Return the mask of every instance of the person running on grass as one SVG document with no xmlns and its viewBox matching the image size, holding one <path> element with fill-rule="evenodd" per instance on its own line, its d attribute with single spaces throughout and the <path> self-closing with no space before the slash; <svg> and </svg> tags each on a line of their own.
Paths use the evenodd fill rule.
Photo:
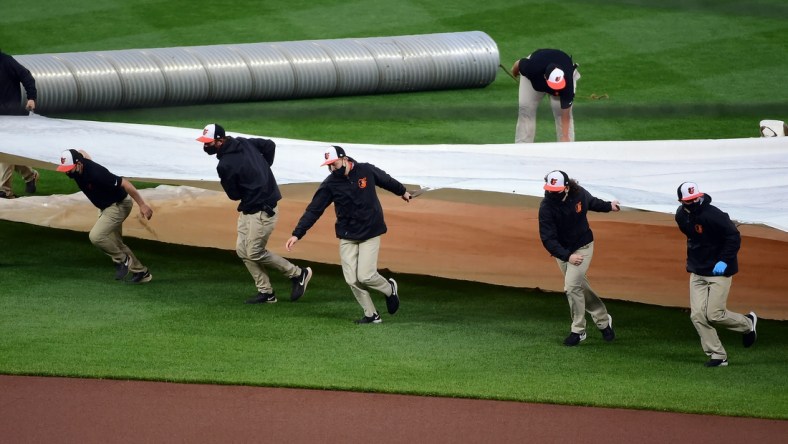
<svg viewBox="0 0 788 444">
<path fill-rule="evenodd" d="M 344 278 L 364 312 L 364 316 L 355 322 L 359 324 L 382 323 L 368 290 L 375 290 L 386 295 L 387 310 L 391 314 L 396 313 L 400 304 L 396 280 L 386 279 L 378 273 L 377 266 L 381 237 L 387 231 L 382 207 L 375 188 L 380 187 L 400 197 L 408 203 L 412 197 L 402 184 L 374 165 L 367 163 L 361 163 L 347 156 L 344 149 L 338 146 L 330 146 L 325 150 L 323 166 L 328 166 L 330 174 L 320 185 L 286 243 L 287 250 L 291 251 L 294 246 L 318 220 L 329 205 L 334 204 L 337 221 L 335 225 L 336 236 L 339 240 L 339 250 Z"/>
<path fill-rule="evenodd" d="M 236 254 L 241 258 L 254 280 L 258 293 L 245 302 L 249 304 L 276 303 L 277 299 L 266 269 L 270 267 L 282 273 L 292 281 L 292 287 L 290 297 L 291 301 L 296 301 L 304 294 L 313 273 L 310 267 L 300 267 L 267 249 L 267 244 L 278 220 L 277 203 L 282 197 L 271 167 L 274 161 L 276 145 L 272 140 L 259 138 L 248 138 L 227 136 L 223 127 L 217 124 L 208 124 L 196 140 L 203 143 L 203 150 L 209 155 L 216 155 L 218 160 L 217 171 L 222 187 L 230 200 L 239 201 L 238 210 Z"/>
<path fill-rule="evenodd" d="M 122 224 L 129 216 L 133 206 L 132 199 L 138 204 L 140 213 L 147 220 L 151 219 L 154 211 L 146 203 L 133 184 L 126 179 L 115 175 L 103 166 L 93 161 L 85 151 L 71 149 L 61 152 L 60 164 L 56 169 L 73 179 L 88 199 L 100 210 L 98 219 L 89 233 L 89 240 L 112 259 L 116 268 L 115 279 L 122 280 L 131 272 L 130 283 L 145 283 L 151 280 L 152 276 L 147 267 L 140 262 L 129 247 L 125 245 L 122 239 Z"/>
</svg>

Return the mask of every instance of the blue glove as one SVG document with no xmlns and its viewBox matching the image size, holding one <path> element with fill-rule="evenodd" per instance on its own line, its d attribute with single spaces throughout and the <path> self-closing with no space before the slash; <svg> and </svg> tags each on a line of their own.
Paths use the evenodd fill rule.
<svg viewBox="0 0 788 444">
<path fill-rule="evenodd" d="M 713 275 L 718 276 L 723 275 L 727 267 L 726 263 L 722 261 L 720 261 L 715 264 L 713 271 Z"/>
</svg>

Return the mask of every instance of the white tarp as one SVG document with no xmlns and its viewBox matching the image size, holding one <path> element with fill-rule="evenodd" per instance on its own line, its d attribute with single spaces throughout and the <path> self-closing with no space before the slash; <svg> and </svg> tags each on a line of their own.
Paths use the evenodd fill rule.
<svg viewBox="0 0 788 444">
<path fill-rule="evenodd" d="M 739 222 L 763 224 L 788 232 L 788 137 L 733 139 L 473 145 L 374 145 L 308 141 L 240 134 L 227 127 L 229 135 L 270 138 L 278 143 L 274 171 L 280 184 L 321 182 L 327 174 L 326 167 L 320 168 L 324 149 L 328 143 L 342 145 L 350 157 L 377 165 L 402 182 L 432 188 L 450 188 L 542 196 L 543 175 L 554 169 L 564 170 L 598 198 L 618 199 L 626 207 L 673 214 L 677 206 L 676 188 L 682 181 L 696 181 L 701 190 L 711 195 L 718 206 Z M 195 141 L 203 129 L 55 119 L 34 116 L 0 116 L 0 153 L 49 163 L 54 170 L 62 150 L 70 148 L 84 149 L 97 161 L 118 175 L 151 181 L 165 180 L 171 183 L 217 182 L 216 159 L 203 153 L 201 143 Z"/>
</svg>

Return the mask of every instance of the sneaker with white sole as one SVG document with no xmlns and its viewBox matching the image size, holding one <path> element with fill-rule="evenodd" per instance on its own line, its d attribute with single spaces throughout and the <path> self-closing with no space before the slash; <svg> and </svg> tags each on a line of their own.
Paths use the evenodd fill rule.
<svg viewBox="0 0 788 444">
<path fill-rule="evenodd" d="M 743 345 L 746 349 L 750 347 L 757 341 L 757 336 L 756 327 L 758 319 L 757 315 L 751 311 L 750 313 L 744 316 L 750 319 L 752 323 L 752 327 L 751 331 L 743 335 Z"/>
<path fill-rule="evenodd" d="M 307 285 L 311 278 L 313 273 L 310 267 L 301 268 L 301 273 L 297 276 L 291 279 L 292 283 L 292 287 L 290 299 L 291 301 L 295 301 L 299 299 L 306 291 Z"/>
<path fill-rule="evenodd" d="M 152 274 L 147 270 L 135 273 L 133 273 L 132 278 L 127 282 L 135 284 L 146 283 L 152 280 Z"/>
<path fill-rule="evenodd" d="M 382 322 L 382 320 L 378 314 L 374 312 L 372 316 L 363 316 L 361 319 L 354 321 L 357 324 L 378 324 Z"/>
<path fill-rule="evenodd" d="M 392 278 L 388 279 L 391 286 L 392 291 L 391 295 L 386 297 L 386 301 L 387 309 L 389 314 L 395 314 L 399 308 L 400 302 L 398 294 L 398 289 L 396 281 Z"/>
<path fill-rule="evenodd" d="M 565 339 L 563 343 L 567 346 L 577 346 L 578 344 L 586 339 L 586 332 L 577 333 L 571 332 Z"/>
<path fill-rule="evenodd" d="M 245 301 L 246 304 L 253 304 L 272 303 L 276 303 L 277 299 L 274 293 L 266 293 L 258 292 L 255 296 Z"/>
<path fill-rule="evenodd" d="M 704 366 L 707 367 L 721 367 L 728 366 L 728 360 L 726 359 L 711 359 L 705 363 Z"/>
</svg>

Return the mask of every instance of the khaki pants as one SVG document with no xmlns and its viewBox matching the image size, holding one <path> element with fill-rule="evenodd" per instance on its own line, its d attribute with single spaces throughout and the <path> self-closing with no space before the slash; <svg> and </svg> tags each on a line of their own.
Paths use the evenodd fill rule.
<svg viewBox="0 0 788 444">
<path fill-rule="evenodd" d="M 520 82 L 518 100 L 518 118 L 516 126 L 515 143 L 533 143 L 535 138 L 537 113 L 538 107 L 542 99 L 547 93 L 534 90 L 530 80 L 524 76 L 520 76 Z M 554 117 L 556 129 L 556 140 L 560 142 L 560 135 L 562 134 L 561 105 L 559 97 L 550 95 L 550 104 Z M 569 134 L 570 142 L 575 140 L 572 110 L 570 107 Z M 577 90 L 577 80 L 581 77 L 578 71 L 574 69 L 573 79 L 575 87 L 575 93 Z"/>
<path fill-rule="evenodd" d="M 373 303 L 368 290 L 376 290 L 389 297 L 393 292 L 389 281 L 378 273 L 377 266 L 381 238 L 378 236 L 364 241 L 359 241 L 340 239 L 339 250 L 344 279 L 351 289 L 356 299 L 363 309 L 365 316 L 372 316 L 377 311 Z"/>
<path fill-rule="evenodd" d="M 36 172 L 30 167 L 22 165 L 17 165 L 6 163 L 0 163 L 0 191 L 4 192 L 8 197 L 13 196 L 12 185 L 13 173 L 16 171 L 23 176 L 24 181 L 27 182 L 34 180 Z"/>
<path fill-rule="evenodd" d="M 592 242 L 572 253 L 581 255 L 585 258 L 580 265 L 576 266 L 556 258 L 556 262 L 565 278 L 564 287 L 569 305 L 572 320 L 571 331 L 579 334 L 584 332 L 586 328 L 586 321 L 585 314 L 589 312 L 598 329 L 604 329 L 609 325 L 608 313 L 604 304 L 590 286 L 586 275 L 592 259 L 594 247 Z"/>
<path fill-rule="evenodd" d="M 700 337 L 701 345 L 706 355 L 713 359 L 727 359 L 727 354 L 714 327 L 718 325 L 732 331 L 744 334 L 752 330 L 752 321 L 744 315 L 727 310 L 726 306 L 728 296 L 732 282 L 732 278 L 723 276 L 702 276 L 691 273 L 689 282 L 690 292 L 691 320 Z"/>
<path fill-rule="evenodd" d="M 112 258 L 113 262 L 118 263 L 123 262 L 127 256 L 130 258 L 129 267 L 130 272 L 135 273 L 143 271 L 147 269 L 144 265 L 140 263 L 129 247 L 125 245 L 122 239 L 122 229 L 123 223 L 129 215 L 133 207 L 133 201 L 128 195 L 125 199 L 108 207 L 103 210 L 99 210 L 99 215 L 98 219 L 90 231 L 89 236 L 91 243 Z"/>
<path fill-rule="evenodd" d="M 270 267 L 282 273 L 289 278 L 297 277 L 302 272 L 300 268 L 278 255 L 266 249 L 267 243 L 274 229 L 278 219 L 278 212 L 270 217 L 263 211 L 252 214 L 246 214 L 240 213 L 237 223 L 237 235 L 236 252 L 254 279 L 256 287 L 259 293 L 273 294 L 274 291 L 265 267 Z"/>
</svg>

